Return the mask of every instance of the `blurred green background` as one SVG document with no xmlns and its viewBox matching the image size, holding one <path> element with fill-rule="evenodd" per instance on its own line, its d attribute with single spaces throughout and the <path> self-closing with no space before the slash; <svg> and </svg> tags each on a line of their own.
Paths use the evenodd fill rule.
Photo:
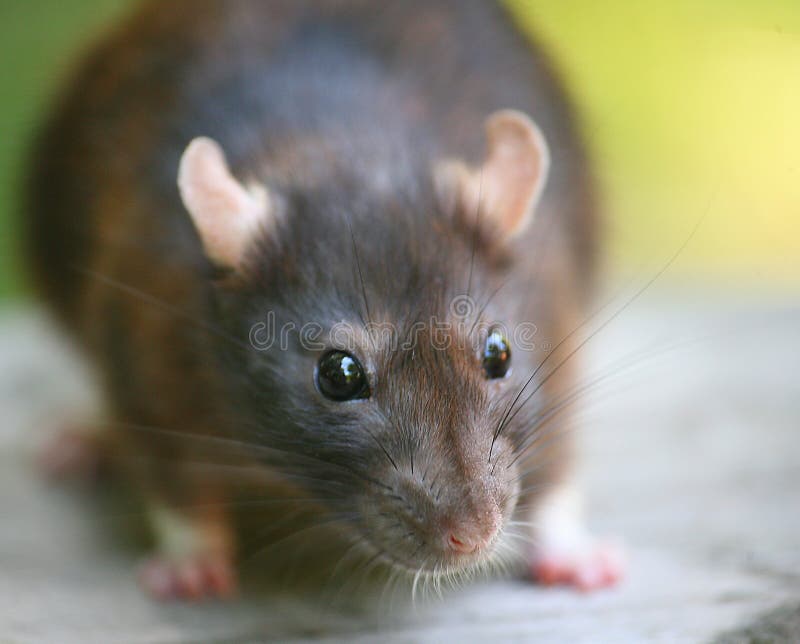
<svg viewBox="0 0 800 644">
<path fill-rule="evenodd" d="M 800 3 L 796 0 L 674 0 L 670 2 L 632 2 L 628 0 L 508 0 L 523 25 L 537 34 L 552 51 L 580 107 L 601 184 L 609 220 L 609 264 L 613 271 L 625 271 L 663 261 L 679 248 L 698 220 L 706 216 L 696 235 L 669 274 L 708 283 L 761 288 L 800 285 Z M 86 40 L 131 4 L 131 0 L 3 0 L 0 4 L 0 55 L 3 93 L 0 105 L 0 298 L 24 294 L 17 239 L 16 207 L 24 154 L 31 131 L 75 53 Z"/>
</svg>

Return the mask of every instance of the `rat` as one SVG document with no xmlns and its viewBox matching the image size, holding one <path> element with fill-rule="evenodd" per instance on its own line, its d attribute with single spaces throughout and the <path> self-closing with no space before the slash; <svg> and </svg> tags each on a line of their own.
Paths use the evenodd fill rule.
<svg viewBox="0 0 800 644">
<path fill-rule="evenodd" d="M 102 417 L 62 436 L 46 450 L 51 463 L 88 462 L 99 447 L 144 502 L 154 540 L 153 554 L 140 569 L 140 582 L 157 598 L 227 597 L 237 586 L 237 566 L 250 535 L 271 533 L 291 556 L 295 536 L 303 533 L 313 552 L 338 542 L 349 557 L 411 577 L 454 578 L 510 559 L 537 581 L 592 589 L 614 584 L 623 572 L 618 550 L 585 530 L 574 474 L 570 397 L 581 375 L 577 359 L 562 360 L 579 346 L 572 334 L 584 318 L 597 271 L 598 219 L 594 184 L 572 106 L 544 51 L 520 31 L 504 7 L 488 0 L 176 0 L 143 2 L 87 51 L 43 125 L 33 151 L 25 223 L 34 284 L 92 365 L 105 401 Z M 242 530 L 235 517 L 245 487 L 267 513 L 256 527 Z M 325 537 L 310 536 L 324 523 Z"/>
</svg>

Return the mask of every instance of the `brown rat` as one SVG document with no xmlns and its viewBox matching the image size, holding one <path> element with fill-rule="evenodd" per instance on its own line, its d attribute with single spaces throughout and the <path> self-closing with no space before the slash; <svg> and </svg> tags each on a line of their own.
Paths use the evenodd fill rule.
<svg viewBox="0 0 800 644">
<path fill-rule="evenodd" d="M 258 491 L 270 539 L 292 543 L 293 535 L 325 524 L 325 536 L 372 565 L 436 576 L 484 567 L 513 548 L 540 580 L 598 587 L 616 580 L 618 564 L 582 532 L 570 479 L 571 458 L 564 398 L 575 384 L 575 366 L 548 359 L 547 345 L 568 352 L 593 280 L 596 227 L 591 181 L 568 103 L 543 54 L 521 36 L 500 5 L 484 1 L 250 0 L 148 1 L 89 52 L 40 136 L 30 185 L 29 236 L 34 271 L 41 290 L 97 368 L 104 389 L 114 461 L 129 477 L 149 507 L 158 550 L 141 578 L 157 596 L 225 595 L 234 585 L 233 561 L 251 535 L 232 526 L 242 488 Z"/>
</svg>

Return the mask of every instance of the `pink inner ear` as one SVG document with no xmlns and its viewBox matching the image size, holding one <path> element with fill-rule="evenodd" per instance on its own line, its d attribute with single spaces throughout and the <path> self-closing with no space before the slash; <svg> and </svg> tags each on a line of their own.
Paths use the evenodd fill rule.
<svg viewBox="0 0 800 644">
<path fill-rule="evenodd" d="M 534 123 L 523 113 L 505 109 L 490 116 L 486 124 L 489 153 L 482 170 L 483 191 L 485 208 L 509 236 L 518 233 L 529 223 L 544 185 L 549 164 L 549 152 L 543 137 Z"/>
<path fill-rule="evenodd" d="M 178 178 L 178 183 L 183 203 L 191 216 L 202 241 L 207 256 L 222 267 L 238 268 L 243 259 L 247 246 L 259 224 L 263 222 L 268 212 L 266 190 L 249 192 L 231 174 L 223 152 L 219 145 L 211 139 L 202 137 L 193 140 L 187 148 L 181 160 Z"/>
</svg>

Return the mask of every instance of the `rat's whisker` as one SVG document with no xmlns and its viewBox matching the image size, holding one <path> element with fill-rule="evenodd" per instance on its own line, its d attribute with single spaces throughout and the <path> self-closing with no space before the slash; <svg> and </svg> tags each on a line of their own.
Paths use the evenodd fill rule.
<svg viewBox="0 0 800 644">
<path fill-rule="evenodd" d="M 677 250 L 660 269 L 619 308 L 585 339 L 581 342 L 540 381 L 525 401 L 533 397 L 558 371 L 594 338 L 614 321 L 646 292 L 674 263 L 695 236 L 706 215 L 704 214 L 697 222 L 689 235 Z M 504 426 L 507 422 L 510 410 L 515 405 L 519 398 L 541 368 L 553 354 L 581 328 L 586 325 L 585 321 L 558 343 L 552 352 L 542 360 L 513 401 L 508 411 L 504 416 L 499 425 L 492 442 L 492 447 L 497 436 L 501 433 Z M 608 301 L 586 321 L 593 319 L 596 315 L 607 307 L 609 303 Z"/>
<path fill-rule="evenodd" d="M 244 557 L 244 561 L 246 562 L 263 555 L 273 549 L 286 544 L 286 542 L 312 531 L 326 528 L 332 525 L 341 524 L 355 524 L 361 517 L 357 511 L 328 513 L 325 517 L 316 519 L 311 522 L 305 521 L 301 527 L 276 540 L 267 539 L 267 543 Z M 256 536 L 263 543 L 265 536 L 273 534 L 296 518 L 296 516 L 290 516 Z"/>
<path fill-rule="evenodd" d="M 115 423 L 134 430 L 164 435 L 179 439 L 187 438 L 191 440 L 206 441 L 216 445 L 225 445 L 257 453 L 263 456 L 269 455 L 276 456 L 288 456 L 300 462 L 312 462 L 322 464 L 331 468 L 346 472 L 376 486 L 391 491 L 391 487 L 347 465 L 325 459 L 305 453 L 296 452 L 271 445 L 258 444 L 238 441 L 218 436 L 210 436 L 146 425 L 129 423 Z M 277 464 L 285 466 L 285 459 L 281 458 Z"/>
<path fill-rule="evenodd" d="M 221 328 L 205 319 L 198 319 L 195 314 L 191 314 L 176 307 L 152 295 L 133 285 L 122 282 L 118 279 L 89 268 L 71 263 L 70 267 L 75 271 L 113 288 L 122 293 L 129 295 L 184 321 L 189 322 L 196 327 L 219 337 L 246 351 L 252 350 L 252 346 L 229 334 Z"/>
</svg>

